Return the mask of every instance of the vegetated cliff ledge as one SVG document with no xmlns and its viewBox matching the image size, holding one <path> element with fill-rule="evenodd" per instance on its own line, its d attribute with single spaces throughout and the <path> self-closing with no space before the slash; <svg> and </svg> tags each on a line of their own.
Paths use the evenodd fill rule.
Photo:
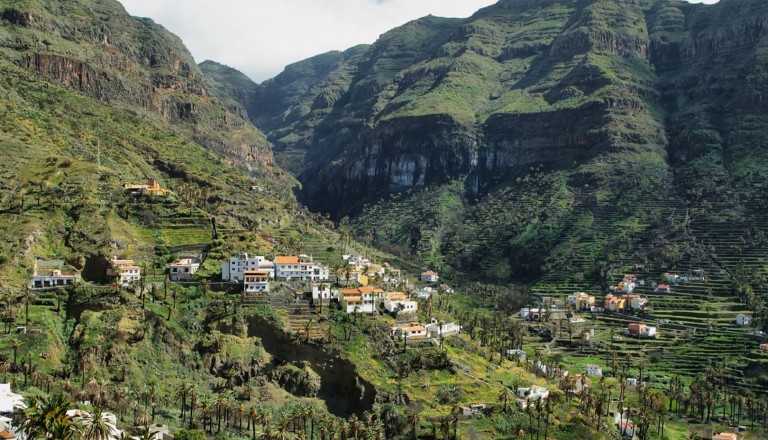
<svg viewBox="0 0 768 440">
<path fill-rule="evenodd" d="M 293 336 L 262 317 L 253 315 L 248 318 L 248 337 L 259 337 L 263 347 L 273 358 L 273 369 L 286 363 L 308 367 L 319 376 L 320 385 L 317 391 L 317 397 L 323 400 L 332 414 L 342 417 L 347 417 L 353 414 L 361 415 L 365 411 L 370 411 L 376 401 L 377 392 L 373 384 L 361 377 L 357 371 L 355 364 L 337 354 L 318 345 L 298 343 Z"/>
</svg>

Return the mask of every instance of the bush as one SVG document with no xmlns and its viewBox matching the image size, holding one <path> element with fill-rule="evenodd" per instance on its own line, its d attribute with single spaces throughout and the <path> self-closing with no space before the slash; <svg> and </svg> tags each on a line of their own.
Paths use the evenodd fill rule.
<svg viewBox="0 0 768 440">
<path fill-rule="evenodd" d="M 174 438 L 177 440 L 207 440 L 204 432 L 200 430 L 192 429 L 183 429 L 174 433 Z"/>
</svg>

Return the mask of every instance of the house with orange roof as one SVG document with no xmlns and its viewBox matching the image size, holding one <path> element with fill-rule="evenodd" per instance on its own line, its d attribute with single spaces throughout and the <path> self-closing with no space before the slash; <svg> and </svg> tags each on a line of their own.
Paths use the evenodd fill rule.
<svg viewBox="0 0 768 440">
<path fill-rule="evenodd" d="M 725 433 L 722 433 L 716 434 L 712 436 L 712 440 L 738 440 L 738 438 L 737 434 L 724 432 Z"/>
<path fill-rule="evenodd" d="M 438 273 L 435 272 L 431 270 L 421 273 L 420 278 L 421 282 L 426 282 L 433 283 L 438 282 L 439 278 Z"/>
<path fill-rule="evenodd" d="M 328 280 L 329 272 L 328 267 L 313 261 L 312 257 L 303 254 L 296 256 L 278 256 L 274 258 L 275 272 L 275 277 L 288 280 L 298 280 L 309 281 Z"/>
<path fill-rule="evenodd" d="M 115 279 L 116 282 L 121 284 L 126 287 L 133 283 L 139 282 L 141 275 L 141 268 L 131 259 L 119 259 L 114 255 L 110 262 L 110 266 L 108 267 L 106 272 L 107 278 Z"/>
<path fill-rule="evenodd" d="M 425 339 L 429 338 L 426 327 L 418 322 L 411 322 L 410 324 L 406 325 L 397 326 L 393 327 L 391 332 L 392 336 L 399 337 L 404 337 L 407 339 Z"/>
<path fill-rule="evenodd" d="M 375 312 L 375 308 L 373 294 L 373 289 L 365 288 L 358 289 L 342 289 L 339 293 L 339 299 L 343 310 L 345 310 L 347 314 L 356 313 L 371 313 Z"/>
<path fill-rule="evenodd" d="M 269 272 L 265 270 L 246 270 L 244 273 L 244 292 L 247 294 L 257 294 L 264 293 L 269 291 Z"/>
<path fill-rule="evenodd" d="M 171 192 L 159 186 L 159 182 L 152 178 L 148 179 L 146 184 L 140 184 L 124 183 L 124 189 L 131 192 L 137 192 L 143 194 L 149 195 L 166 196 Z"/>
</svg>

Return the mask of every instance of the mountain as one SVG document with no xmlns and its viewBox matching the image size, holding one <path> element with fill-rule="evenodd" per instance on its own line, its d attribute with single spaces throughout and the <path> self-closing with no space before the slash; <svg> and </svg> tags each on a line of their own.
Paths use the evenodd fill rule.
<svg viewBox="0 0 768 440">
<path fill-rule="evenodd" d="M 723 0 L 712 6 L 673 0 L 502 0 L 464 20 L 426 16 L 385 33 L 373 45 L 320 56 L 294 64 L 273 79 L 260 84 L 233 85 L 249 115 L 275 145 L 276 161 L 295 173 L 302 185 L 300 199 L 313 209 L 328 212 L 337 219 L 349 215 L 357 234 L 378 246 L 405 255 L 415 255 L 439 269 L 502 282 L 525 280 L 543 284 L 542 291 L 563 280 L 590 287 L 611 281 L 611 271 L 630 270 L 632 262 L 651 261 L 658 267 L 699 265 L 716 257 L 722 241 L 707 234 L 714 229 L 727 234 L 735 227 L 756 233 L 763 225 L 766 182 L 765 110 L 766 77 L 764 73 L 768 6 L 758 0 Z"/>
<path fill-rule="evenodd" d="M 0 231 L 7 239 L 0 246 L 0 269 L 8 286 L 24 284 L 36 258 L 66 259 L 83 271 L 87 279 L 102 279 L 107 256 L 118 254 L 147 258 L 185 248 L 202 250 L 213 241 L 212 221 L 223 231 L 273 233 L 277 223 L 290 224 L 296 201 L 291 191 L 296 181 L 275 164 L 269 141 L 247 120 L 247 114 L 237 102 L 218 99 L 181 40 L 149 19 L 130 17 L 118 2 L 25 0 L 0 2 L 0 147 L 6 160 L 1 163 L 0 206 Z M 152 177 L 174 194 L 162 200 L 135 199 L 123 189 L 124 182 L 141 183 Z"/>
</svg>

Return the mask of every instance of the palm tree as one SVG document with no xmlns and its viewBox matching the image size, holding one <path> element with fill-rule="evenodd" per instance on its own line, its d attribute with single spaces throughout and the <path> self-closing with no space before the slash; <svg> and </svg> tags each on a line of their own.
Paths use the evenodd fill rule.
<svg viewBox="0 0 768 440">
<path fill-rule="evenodd" d="M 11 341 L 11 345 L 13 352 L 13 365 L 17 365 L 17 357 L 18 351 L 21 347 L 21 343 L 18 339 L 14 339 Z"/>
<path fill-rule="evenodd" d="M 25 325 L 28 326 L 29 324 L 29 308 L 30 304 L 36 300 L 38 296 L 34 292 L 30 290 L 28 286 L 25 286 L 22 296 L 20 297 L 21 301 L 25 306 Z"/>
<path fill-rule="evenodd" d="M 27 409 L 15 409 L 13 416 L 13 426 L 28 439 L 51 438 L 58 440 L 75 440 L 81 438 L 82 432 L 77 423 L 70 417 L 66 413 L 71 405 L 68 399 L 62 395 L 46 397 L 29 397 Z"/>
<path fill-rule="evenodd" d="M 88 416 L 83 418 L 82 421 L 83 436 L 84 440 L 110 440 L 117 429 L 114 422 L 108 418 L 101 407 L 94 407 L 92 413 Z"/>
<path fill-rule="evenodd" d="M 510 392 L 508 388 L 507 387 L 502 385 L 502 389 L 498 396 L 498 401 L 503 402 L 503 412 L 505 412 L 506 414 L 507 408 L 507 404 L 509 400 L 510 396 Z"/>
</svg>

